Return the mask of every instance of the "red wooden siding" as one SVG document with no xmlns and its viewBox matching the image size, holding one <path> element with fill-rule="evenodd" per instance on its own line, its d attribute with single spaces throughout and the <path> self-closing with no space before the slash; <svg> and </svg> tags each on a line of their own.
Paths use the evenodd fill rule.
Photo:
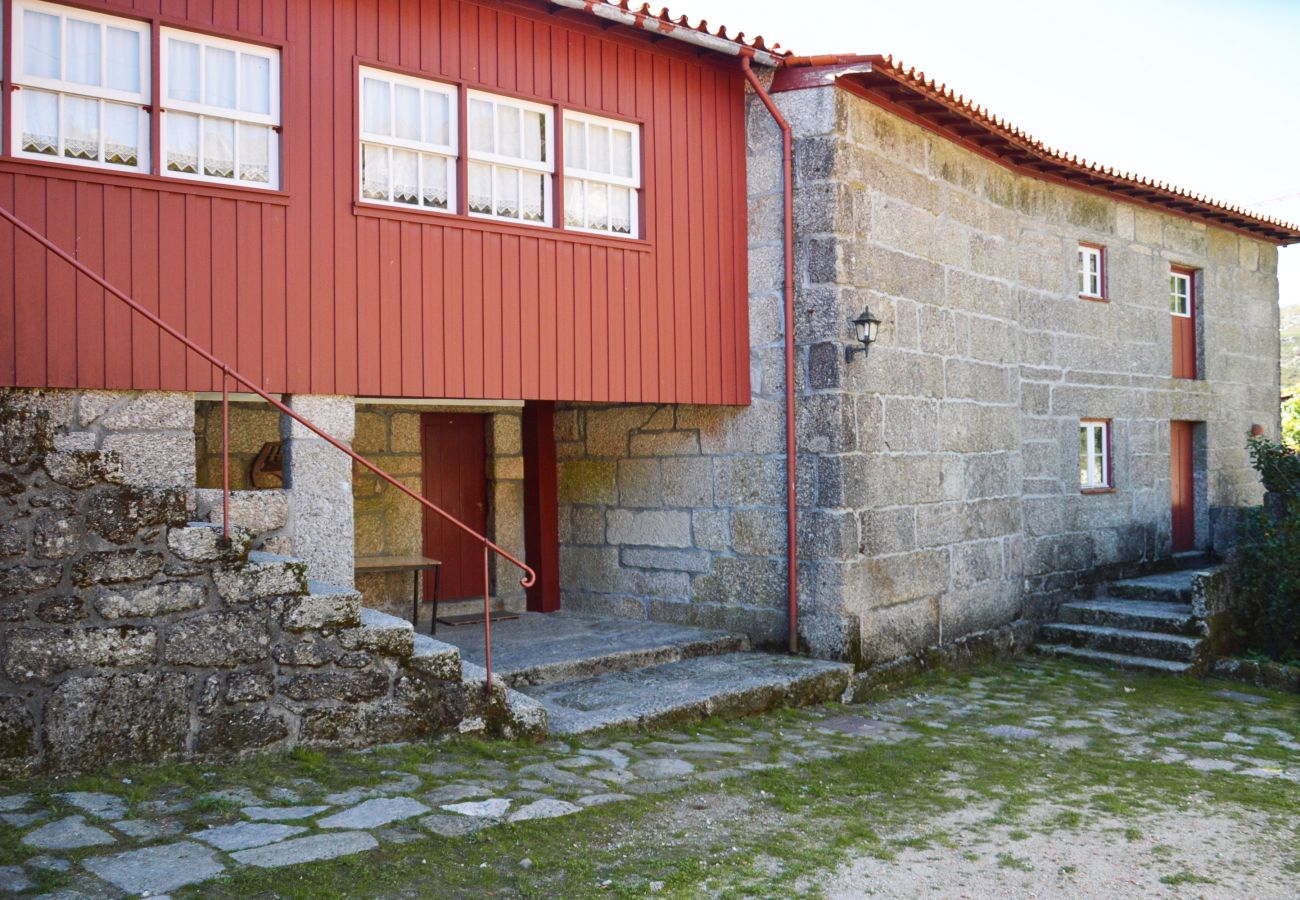
<svg viewBox="0 0 1300 900">
<path fill-rule="evenodd" d="M 716 403 L 749 402 L 743 79 L 734 60 L 715 59 L 541 3 L 464 0 L 214 0 L 109 0 L 82 5 L 280 46 L 283 109 L 281 191 L 266 192 L 0 157 L 0 201 L 197 341 L 272 391 L 373 396 Z M 357 65 L 383 67 L 642 123 L 641 240 L 627 240 L 357 204 Z M 209 367 L 191 358 L 6 225 L 0 231 L 0 285 L 0 385 L 210 390 L 220 387 Z"/>
</svg>

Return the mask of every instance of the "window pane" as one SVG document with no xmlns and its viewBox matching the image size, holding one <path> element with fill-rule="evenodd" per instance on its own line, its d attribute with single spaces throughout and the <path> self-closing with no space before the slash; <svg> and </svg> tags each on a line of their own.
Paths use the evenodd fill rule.
<svg viewBox="0 0 1300 900">
<path fill-rule="evenodd" d="M 224 108 L 234 108 L 236 104 L 235 90 L 236 86 L 236 55 L 234 51 L 209 46 L 204 49 L 204 102 L 209 105 Z"/>
<path fill-rule="evenodd" d="M 368 77 L 363 79 L 363 94 L 362 98 L 363 112 L 363 132 L 379 135 L 391 135 L 389 83 Z"/>
<path fill-rule="evenodd" d="M 60 63 L 61 57 L 60 22 L 57 17 L 30 10 L 24 10 L 23 33 L 24 73 L 27 75 L 54 78 L 61 78 Z"/>
<path fill-rule="evenodd" d="M 240 109 L 250 113 L 263 114 L 270 114 L 270 60 L 262 56 L 244 53 L 240 55 Z"/>
<path fill-rule="evenodd" d="M 585 217 L 584 196 L 584 184 L 580 179 L 570 178 L 564 181 L 564 217 L 566 226 L 580 228 L 584 226 Z M 568 140 L 566 135 L 566 145 Z"/>
<path fill-rule="evenodd" d="M 418 155 L 415 151 L 392 149 L 393 201 L 400 203 L 415 205 L 419 204 L 418 167 Z"/>
<path fill-rule="evenodd" d="M 234 152 L 234 122 L 227 120 L 204 116 L 202 120 L 203 140 L 203 172 L 207 175 L 220 178 L 233 178 L 235 173 Z"/>
<path fill-rule="evenodd" d="M 84 160 L 97 160 L 99 156 L 99 105 L 98 101 L 69 96 L 63 97 L 64 155 L 70 158 Z"/>
<path fill-rule="evenodd" d="M 523 172 L 522 176 L 523 188 L 523 204 L 522 213 L 524 221 L 537 222 L 543 222 L 545 218 L 545 188 L 546 176 L 538 173 Z"/>
<path fill-rule="evenodd" d="M 421 140 L 420 90 L 405 84 L 394 84 L 394 135 L 403 139 L 417 141 Z"/>
<path fill-rule="evenodd" d="M 176 113 L 166 113 L 165 118 L 167 133 L 167 170 L 189 174 L 198 174 L 198 146 L 199 120 L 198 116 Z"/>
<path fill-rule="evenodd" d="M 200 98 L 199 89 L 200 82 L 199 69 L 200 47 L 195 43 L 169 38 L 169 52 L 166 92 L 168 97 L 175 100 L 198 102 Z"/>
<path fill-rule="evenodd" d="M 425 114 L 423 139 L 427 142 L 450 147 L 450 119 L 449 97 L 438 92 L 430 91 L 424 91 Z"/>
<path fill-rule="evenodd" d="M 495 167 L 495 215 L 511 218 L 519 218 L 519 170 L 507 167 Z"/>
<path fill-rule="evenodd" d="M 612 133 L 613 155 L 612 154 L 613 174 L 623 177 L 631 178 L 633 174 L 633 148 L 632 135 L 628 132 L 615 129 Z"/>
<path fill-rule="evenodd" d="M 501 105 L 496 110 L 498 133 L 498 154 L 518 159 L 522 155 L 520 109 Z"/>
<path fill-rule="evenodd" d="M 586 169 L 587 164 L 586 141 L 586 132 L 585 125 L 579 121 L 569 120 L 565 122 L 564 151 L 566 165 L 578 169 Z"/>
<path fill-rule="evenodd" d="M 140 126 L 140 118 L 143 112 L 136 107 L 120 104 L 105 102 L 103 106 L 104 124 L 104 161 L 113 164 L 134 167 L 139 164 Z"/>
<path fill-rule="evenodd" d="M 109 27 L 107 33 L 106 80 L 108 87 L 117 90 L 141 93 L 140 60 L 140 33 L 133 31 Z"/>
<path fill-rule="evenodd" d="M 588 141 L 589 167 L 590 171 L 605 174 L 610 173 L 610 131 L 606 126 L 588 125 Z"/>
<path fill-rule="evenodd" d="M 607 189 L 606 185 L 594 182 L 588 182 L 586 192 L 587 206 L 586 227 L 598 230 L 608 230 Z"/>
<path fill-rule="evenodd" d="M 428 207 L 446 210 L 449 204 L 449 192 L 448 185 L 449 167 L 447 158 L 426 154 L 422 155 L 423 204 Z"/>
<path fill-rule="evenodd" d="M 238 125 L 239 141 L 239 179 L 246 181 L 260 183 L 270 183 L 271 143 L 272 132 L 269 126 L 242 124 Z"/>
<path fill-rule="evenodd" d="M 65 70 L 65 79 L 80 84 L 101 85 L 101 27 L 97 24 L 69 18 L 64 21 L 67 29 L 67 49 L 68 53 Z"/>
<path fill-rule="evenodd" d="M 545 134 L 545 118 L 540 112 L 532 111 L 524 111 L 523 116 L 524 140 L 523 155 L 526 160 L 537 162 L 544 162 L 546 157 Z"/>
<path fill-rule="evenodd" d="M 56 94 L 35 90 L 23 90 L 21 94 L 24 112 L 21 142 L 22 150 L 26 152 L 57 155 L 58 131 L 58 98 Z"/>
<path fill-rule="evenodd" d="M 481 213 L 491 213 L 492 209 L 491 189 L 492 169 L 489 165 L 478 163 L 471 163 L 469 167 L 468 206 L 470 212 Z"/>
<path fill-rule="evenodd" d="M 1080 484 L 1085 487 L 1090 483 L 1089 470 L 1089 462 L 1088 443 L 1089 439 L 1088 428 L 1085 426 L 1080 428 Z"/>
<path fill-rule="evenodd" d="M 610 186 L 609 191 L 609 199 L 610 227 L 613 232 L 626 235 L 632 233 L 631 193 L 630 189 Z"/>
<path fill-rule="evenodd" d="M 469 142 L 471 150 L 486 152 L 494 152 L 495 142 L 493 132 L 493 112 L 491 104 L 480 100 L 471 99 L 469 103 Z"/>
<path fill-rule="evenodd" d="M 379 200 L 389 200 L 389 185 L 388 149 L 367 144 L 363 148 L 362 195 L 364 199 Z"/>
</svg>

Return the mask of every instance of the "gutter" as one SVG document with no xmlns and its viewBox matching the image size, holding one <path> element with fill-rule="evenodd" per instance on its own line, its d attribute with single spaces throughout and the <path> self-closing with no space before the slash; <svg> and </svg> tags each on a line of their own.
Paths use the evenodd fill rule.
<svg viewBox="0 0 1300 900">
<path fill-rule="evenodd" d="M 784 336 L 785 366 L 786 460 L 787 536 L 787 597 L 789 632 L 789 652 L 798 653 L 798 592 L 797 519 L 798 515 L 796 453 L 794 340 L 793 173 L 792 132 L 791 127 L 751 68 L 750 54 L 741 54 L 741 66 L 747 81 L 764 104 L 782 133 L 783 165 L 784 308 L 785 318 Z"/>
<path fill-rule="evenodd" d="M 679 40 L 711 51 L 742 58 L 753 57 L 759 64 L 774 67 L 781 65 L 781 58 L 773 53 L 684 25 L 678 25 L 644 12 L 637 12 L 600 0 L 550 0 L 557 5 L 594 15 L 616 23 Z"/>
</svg>

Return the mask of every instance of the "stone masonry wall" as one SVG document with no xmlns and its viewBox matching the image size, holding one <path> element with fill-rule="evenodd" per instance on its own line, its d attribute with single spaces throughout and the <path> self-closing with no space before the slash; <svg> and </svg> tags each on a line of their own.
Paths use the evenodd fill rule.
<svg viewBox="0 0 1300 900">
<path fill-rule="evenodd" d="M 353 591 L 317 588 L 306 594 L 306 569 L 302 562 L 247 555 L 252 535 L 237 528 L 232 548 L 223 549 L 215 525 L 190 525 L 190 489 L 179 484 L 142 485 L 129 456 L 141 443 L 118 438 L 152 429 L 192 436 L 190 399 L 144 394 L 110 397 L 95 393 L 7 391 L 0 393 L 0 687 L 0 777 L 44 770 L 85 770 L 112 760 L 221 756 L 266 747 L 349 745 L 406 738 L 461 721 L 470 703 L 455 654 L 415 661 L 409 628 L 361 627 L 361 597 Z M 174 453 L 152 455 L 154 480 L 193 481 L 193 447 L 177 440 Z"/>
<path fill-rule="evenodd" d="M 1198 545 L 1224 538 L 1231 509 L 1260 500 L 1243 443 L 1253 423 L 1277 432 L 1276 248 L 1248 238 L 1012 173 L 843 91 L 827 87 L 776 95 L 796 134 L 796 346 L 801 642 L 815 653 L 875 665 L 1050 610 L 1051 602 L 1096 576 L 1141 565 L 1170 553 L 1169 420 L 1206 422 L 1197 432 Z M 779 133 L 753 97 L 748 115 L 752 405 L 744 409 L 574 406 L 559 417 L 563 603 L 567 607 L 746 630 L 761 642 L 784 635 L 784 490 Z M 1173 380 L 1167 266 L 1198 267 L 1202 321 L 1201 381 Z M 1116 491 L 1082 496 L 1078 489 L 1079 419 L 1112 418 Z M 1075 251 L 1080 240 L 1107 246 L 1110 303 L 1078 299 Z M 843 359 L 852 319 L 867 306 L 884 321 L 869 358 Z"/>
<path fill-rule="evenodd" d="M 230 482 L 232 490 L 253 490 L 251 479 L 252 464 L 265 443 L 280 441 L 280 412 L 268 404 L 260 402 L 231 402 L 229 410 L 230 450 Z M 220 489 L 222 485 L 222 405 L 220 401 L 200 400 L 195 403 L 195 436 L 197 460 L 197 487 L 205 489 Z"/>
</svg>

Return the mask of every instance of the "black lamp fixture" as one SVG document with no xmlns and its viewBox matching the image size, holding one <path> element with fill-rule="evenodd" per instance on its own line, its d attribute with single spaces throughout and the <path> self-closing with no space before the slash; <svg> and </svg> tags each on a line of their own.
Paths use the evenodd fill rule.
<svg viewBox="0 0 1300 900">
<path fill-rule="evenodd" d="M 846 363 L 852 360 L 853 355 L 857 352 L 862 352 L 864 357 L 868 355 L 870 345 L 876 341 L 880 320 L 873 315 L 867 306 L 856 318 L 849 321 L 853 327 L 856 339 L 862 346 L 856 346 L 850 345 L 846 347 Z"/>
</svg>

